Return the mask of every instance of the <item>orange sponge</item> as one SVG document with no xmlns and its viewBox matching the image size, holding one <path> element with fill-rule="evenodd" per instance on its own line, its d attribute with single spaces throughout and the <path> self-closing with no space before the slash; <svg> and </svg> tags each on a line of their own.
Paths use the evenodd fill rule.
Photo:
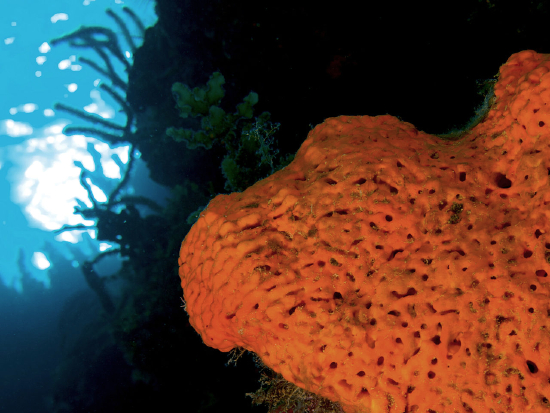
<svg viewBox="0 0 550 413">
<path fill-rule="evenodd" d="M 347 412 L 541 412 L 550 410 L 550 110 L 550 56 L 527 51 L 513 55 L 501 68 L 493 105 L 486 118 L 458 141 L 443 141 L 391 116 L 330 118 L 310 132 L 291 165 L 242 192 L 214 198 L 181 244 L 179 271 L 190 321 L 206 344 L 226 352 L 237 346 L 256 352 L 264 363 L 296 385 L 340 403 Z"/>
</svg>

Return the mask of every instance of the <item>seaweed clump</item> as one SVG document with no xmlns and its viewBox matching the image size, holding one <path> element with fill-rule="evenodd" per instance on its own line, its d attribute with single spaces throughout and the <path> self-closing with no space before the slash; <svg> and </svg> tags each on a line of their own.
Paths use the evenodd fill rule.
<svg viewBox="0 0 550 413">
<path fill-rule="evenodd" d="M 195 124 L 196 128 L 181 128 L 171 127 L 165 132 L 176 141 L 185 143 L 188 149 L 203 148 L 207 150 L 216 149 L 224 153 L 221 168 L 225 181 L 224 189 L 231 192 L 242 191 L 260 179 L 270 175 L 289 164 L 293 157 L 289 155 L 281 156 L 276 146 L 275 136 L 280 128 L 280 123 L 272 122 L 270 112 L 264 112 L 254 118 L 254 107 L 259 101 L 258 93 L 251 92 L 237 105 L 235 112 L 227 112 L 220 106 L 225 94 L 224 85 L 226 80 L 220 72 L 213 72 L 205 86 L 191 89 L 186 85 L 178 82 L 173 85 L 172 89 L 181 119 L 196 118 L 201 121 Z"/>
</svg>

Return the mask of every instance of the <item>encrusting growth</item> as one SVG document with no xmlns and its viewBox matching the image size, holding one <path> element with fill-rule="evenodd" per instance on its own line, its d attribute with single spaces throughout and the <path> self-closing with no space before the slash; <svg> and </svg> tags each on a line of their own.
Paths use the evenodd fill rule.
<svg viewBox="0 0 550 413">
<path fill-rule="evenodd" d="M 238 346 L 255 352 L 266 365 L 300 387 L 340 403 L 346 412 L 541 412 L 550 410 L 550 289 L 550 56 L 527 51 L 515 54 L 500 68 L 493 104 L 485 119 L 453 143 L 427 134 L 392 116 L 332 117 L 312 130 L 290 165 L 240 193 L 214 197 L 186 237 L 180 251 L 179 272 L 191 325 L 200 333 L 205 344 L 226 352 Z"/>
</svg>

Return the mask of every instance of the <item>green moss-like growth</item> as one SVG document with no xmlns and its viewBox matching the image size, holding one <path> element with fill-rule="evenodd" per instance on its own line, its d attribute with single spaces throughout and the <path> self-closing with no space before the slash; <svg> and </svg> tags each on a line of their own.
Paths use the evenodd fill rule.
<svg viewBox="0 0 550 413">
<path fill-rule="evenodd" d="M 268 409 L 268 413 L 281 412 L 301 412 L 324 413 L 344 413 L 342 407 L 337 403 L 321 397 L 311 392 L 307 391 L 284 379 L 281 374 L 276 373 L 265 365 L 257 355 L 254 359 L 261 373 L 260 381 L 261 387 L 256 392 L 247 394 L 255 405 L 267 405 Z M 240 356 L 237 352 L 237 358 Z"/>
<path fill-rule="evenodd" d="M 225 79 L 221 73 L 214 72 L 204 88 L 195 87 L 192 91 L 188 86 L 181 83 L 175 83 L 172 88 L 177 104 L 178 109 L 182 118 L 195 117 L 201 117 L 201 130 L 168 127 L 167 134 L 178 142 L 185 142 L 190 150 L 200 147 L 210 150 L 215 142 L 234 139 L 238 120 L 247 119 L 253 118 L 254 106 L 258 101 L 258 95 L 254 92 L 250 92 L 237 107 L 235 113 L 226 113 L 219 105 L 225 94 L 223 86 Z"/>
<path fill-rule="evenodd" d="M 275 147 L 275 135 L 279 129 L 280 124 L 271 122 L 269 113 L 265 112 L 252 122 L 248 122 L 242 127 L 240 139 L 235 147 L 231 147 L 221 164 L 222 171 L 226 179 L 225 189 L 229 191 L 242 191 L 260 179 L 272 174 L 287 165 L 293 158 L 293 156 L 280 157 L 278 151 Z"/>
<path fill-rule="evenodd" d="M 205 88 L 195 87 L 192 91 L 187 85 L 177 82 L 172 87 L 172 91 L 176 98 L 178 108 L 182 118 L 186 118 L 192 116 L 206 115 L 211 106 L 218 105 L 225 95 L 223 84 L 225 84 L 225 79 L 221 73 L 215 72 L 210 77 Z"/>
<path fill-rule="evenodd" d="M 258 101 L 258 95 L 254 92 L 250 92 L 236 108 L 235 112 L 229 114 L 219 106 L 225 94 L 223 87 L 225 79 L 219 72 L 215 72 L 204 87 L 191 89 L 187 86 L 180 83 L 175 83 L 172 89 L 182 118 L 193 117 L 200 117 L 200 130 L 181 128 L 169 128 L 166 133 L 178 142 L 185 142 L 189 149 L 201 148 L 210 149 L 215 145 L 224 149 L 226 154 L 221 163 L 221 170 L 226 180 L 225 191 L 242 191 L 257 181 L 271 174 L 285 166 L 292 160 L 293 156 L 281 157 L 275 147 L 275 135 L 279 129 L 280 125 L 270 121 L 270 112 L 265 112 L 254 118 L 254 108 Z"/>
</svg>

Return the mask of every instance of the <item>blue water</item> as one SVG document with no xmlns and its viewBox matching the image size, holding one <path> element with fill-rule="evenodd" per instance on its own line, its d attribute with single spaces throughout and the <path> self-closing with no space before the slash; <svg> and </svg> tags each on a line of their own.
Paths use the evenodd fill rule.
<svg viewBox="0 0 550 413">
<path fill-rule="evenodd" d="M 66 331 L 73 331 L 75 338 L 80 328 L 95 317 L 94 308 L 99 305 L 86 285 L 79 267 L 82 261 L 111 246 L 95 241 L 95 231 L 71 231 L 61 234 L 53 232 L 64 225 L 93 225 L 93 220 L 85 220 L 71 212 L 80 202 L 89 205 L 90 201 L 79 181 L 80 165 L 89 170 L 98 200 L 120 181 L 128 162 L 128 147 L 111 148 L 89 136 L 66 137 L 62 132 L 64 124 L 83 124 L 76 116 L 54 109 L 54 102 L 97 113 L 123 125 L 126 119 L 113 100 L 97 86 L 101 83 L 110 81 L 89 67 L 79 63 L 77 56 L 95 57 L 91 50 L 76 50 L 65 43 L 52 47 L 49 41 L 75 30 L 82 25 L 111 27 L 117 33 L 117 28 L 104 11 L 109 8 L 122 17 L 123 2 L 111 0 L 76 1 L 72 0 L 2 0 L 0 7 L 0 412 L 12 413 L 53 411 L 53 384 L 62 353 L 71 339 Z M 129 193 L 154 195 L 161 201 L 167 193 L 148 179 L 144 163 L 138 162 L 128 189 Z M 156 21 L 152 2 L 131 0 L 128 4 L 148 27 Z M 121 267 L 120 258 L 109 258 L 96 269 L 102 275 L 109 274 Z M 72 302 L 83 305 L 78 320 L 67 320 L 63 308 Z M 126 74 L 119 63 L 116 68 L 124 79 Z M 134 40 L 138 45 L 143 41 L 139 34 Z M 130 52 L 126 57 L 130 63 L 133 57 Z"/>
<path fill-rule="evenodd" d="M 350 2 L 308 7 L 300 1 L 169 0 L 0 0 L 0 413 L 140 412 L 181 410 L 194 413 L 266 412 L 267 406 L 255 407 L 245 395 L 258 389 L 259 368 L 247 354 L 236 368 L 226 366 L 228 355 L 204 345 L 180 305 L 181 289 L 177 272 L 177 249 L 189 226 L 188 218 L 218 193 L 229 190 L 221 166 L 230 152 L 235 159 L 243 135 L 226 133 L 213 150 L 192 150 L 165 136 L 167 126 L 198 127 L 199 118 L 181 120 L 170 90 L 175 81 L 200 87 L 215 70 L 224 73 L 226 95 L 221 105 L 228 113 L 251 91 L 258 93 L 257 113 L 268 111 L 281 130 L 265 159 L 294 154 L 313 126 L 332 116 L 392 114 L 429 133 L 441 133 L 464 126 L 484 97 L 479 92 L 511 54 L 528 49 L 549 52 L 547 27 L 550 16 L 550 1 L 526 2 L 463 1 L 446 10 L 442 2 Z M 55 40 L 76 31 L 82 26 L 96 26 L 94 41 L 103 41 L 99 31 L 110 30 L 121 45 L 121 62 L 109 54 L 114 74 L 103 75 L 81 59 L 104 65 L 92 48 Z M 139 150 L 124 141 L 115 146 L 89 132 L 69 133 L 64 128 L 92 126 L 91 118 L 123 127 L 128 119 L 123 107 L 129 102 L 141 124 L 132 140 Z M 137 47 L 144 41 L 143 34 L 123 10 L 128 5 L 149 29 L 144 47 L 136 55 L 127 99 L 124 85 L 135 56 L 122 31 L 107 10 L 122 19 Z M 266 171 L 254 167 L 254 156 L 239 151 L 238 185 L 266 177 Z M 159 215 L 154 208 L 120 201 L 123 196 L 149 200 L 166 209 Z M 121 103 L 108 94 L 104 86 L 120 94 Z M 101 214 L 101 220 L 91 213 L 74 214 L 75 209 Z M 368 5 L 369 10 L 355 10 L 359 3 Z M 235 122 L 244 130 L 243 118 Z"/>
</svg>

